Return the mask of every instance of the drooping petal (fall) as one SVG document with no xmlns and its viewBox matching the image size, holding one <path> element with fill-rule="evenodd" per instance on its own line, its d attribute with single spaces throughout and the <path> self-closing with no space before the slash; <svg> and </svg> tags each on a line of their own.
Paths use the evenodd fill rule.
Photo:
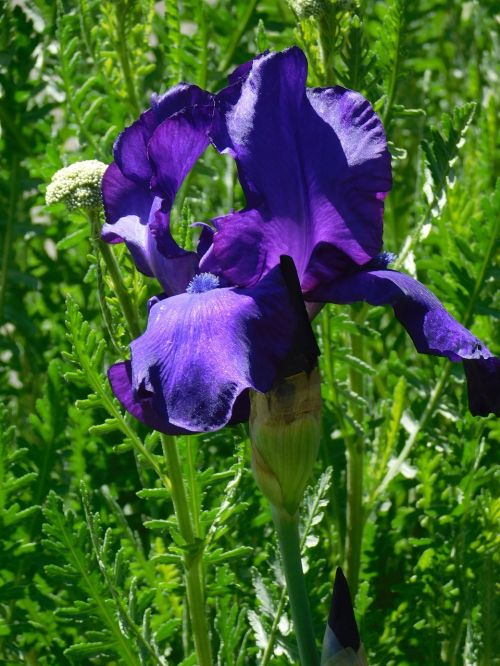
<svg viewBox="0 0 500 666">
<path fill-rule="evenodd" d="M 392 305 L 396 316 L 406 329 L 420 353 L 444 356 L 455 362 L 464 361 L 468 382 L 469 404 L 472 414 L 484 416 L 491 412 L 500 414 L 500 362 L 480 340 L 451 316 L 434 294 L 423 285 L 409 276 L 393 270 L 374 270 L 372 271 L 360 271 L 344 278 L 319 286 L 309 294 L 310 300 L 343 304 L 365 301 L 373 305 Z"/>
<path fill-rule="evenodd" d="M 200 293 L 186 293 L 156 302 L 150 309 L 147 331 L 131 344 L 131 376 L 124 382 L 125 368 L 114 370 L 110 376 L 117 396 L 133 415 L 152 425 L 151 412 L 160 418 L 154 426 L 167 433 L 172 427 L 195 432 L 216 430 L 229 423 L 236 408 L 242 415 L 245 397 L 239 398 L 249 387 L 264 393 L 271 388 L 279 366 L 291 348 L 297 327 L 297 318 L 279 270 L 274 270 L 255 287 L 245 289 L 216 288 Z M 118 379 L 122 379 L 118 392 Z"/>
<path fill-rule="evenodd" d="M 156 411 L 152 395 L 135 395 L 132 386 L 132 372 L 130 360 L 114 364 L 108 369 L 108 377 L 115 395 L 129 413 L 149 427 L 169 435 L 192 434 L 191 430 L 180 428 L 170 423 L 165 412 Z M 250 409 L 249 391 L 243 391 L 238 397 L 233 405 L 232 412 L 228 425 L 232 425 L 248 421 Z"/>
</svg>

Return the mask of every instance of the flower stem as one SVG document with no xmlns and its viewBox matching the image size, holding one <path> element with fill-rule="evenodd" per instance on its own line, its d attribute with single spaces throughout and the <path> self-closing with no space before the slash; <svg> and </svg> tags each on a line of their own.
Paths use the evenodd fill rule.
<svg viewBox="0 0 500 666">
<path fill-rule="evenodd" d="M 338 34 L 338 29 L 332 17 L 329 13 L 325 13 L 317 19 L 319 38 L 319 43 L 321 58 L 323 66 L 323 83 L 328 86 L 334 85 L 335 74 L 334 73 L 334 60 L 335 50 Z"/>
<path fill-rule="evenodd" d="M 363 516 L 363 444 L 358 437 L 348 448 L 347 456 L 348 460 L 347 475 L 347 510 L 346 557 L 346 566 L 347 578 L 353 599 L 358 589 L 361 555 L 364 521 Z"/>
<path fill-rule="evenodd" d="M 134 116 L 136 116 L 141 112 L 131 67 L 128 49 L 127 32 L 124 12 L 119 9 L 118 2 L 115 6 L 115 15 L 117 32 L 115 42 L 116 51 L 119 59 L 127 92 L 129 106 Z"/>
<path fill-rule="evenodd" d="M 249 0 L 243 13 L 243 15 L 238 21 L 238 25 L 234 31 L 226 52 L 219 69 L 220 72 L 225 72 L 230 65 L 234 54 L 242 37 L 245 33 L 248 24 L 257 6 L 258 0 Z"/>
<path fill-rule="evenodd" d="M 190 513 L 186 491 L 175 439 L 169 436 L 161 435 L 162 446 L 170 477 L 172 498 L 175 512 L 180 532 L 186 543 L 184 562 L 187 596 L 190 616 L 198 666 L 211 666 L 212 662 L 210 641 L 205 606 L 205 597 L 203 585 L 203 567 L 202 556 L 203 550 L 200 543 L 196 538 Z"/>
<path fill-rule="evenodd" d="M 103 259 L 114 286 L 115 292 L 132 337 L 136 338 L 140 336 L 142 332 L 137 316 L 136 310 L 129 296 L 129 293 L 124 283 L 121 271 L 115 255 L 108 243 L 98 240 L 100 235 L 99 211 L 92 208 L 89 212 L 91 227 L 91 231 L 97 247 Z"/>
<path fill-rule="evenodd" d="M 364 522 L 363 517 L 364 510 L 363 503 L 364 444 L 362 434 L 355 432 L 354 437 L 347 440 L 347 504 L 346 527 L 346 562 L 347 578 L 353 599 L 356 595 L 359 579 Z M 363 378 L 357 369 L 351 368 L 350 377 L 351 390 L 359 395 L 363 395 Z M 363 348 L 360 336 L 352 334 L 351 341 L 353 354 L 359 359 L 363 359 Z M 353 406 L 354 416 L 358 423 L 362 422 L 363 414 L 361 407 Z"/>
<path fill-rule="evenodd" d="M 277 533 L 289 597 L 294 627 L 302 666 L 316 666 L 318 662 L 318 656 L 309 604 L 301 560 L 300 540 L 298 526 L 298 512 L 293 516 L 282 510 L 272 507 L 272 514 Z"/>
</svg>

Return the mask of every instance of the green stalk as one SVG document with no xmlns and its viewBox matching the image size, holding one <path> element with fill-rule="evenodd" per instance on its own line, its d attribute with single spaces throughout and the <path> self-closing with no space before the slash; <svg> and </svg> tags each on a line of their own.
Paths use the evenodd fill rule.
<svg viewBox="0 0 500 666">
<path fill-rule="evenodd" d="M 202 533 L 200 521 L 200 509 L 198 499 L 196 472 L 196 461 L 197 443 L 194 437 L 186 435 L 184 439 L 186 447 L 186 456 L 188 491 L 190 502 L 191 515 L 193 520 L 194 538 L 202 538 Z"/>
<path fill-rule="evenodd" d="M 211 666 L 212 662 L 211 650 L 205 604 L 205 597 L 203 583 L 203 565 L 202 558 L 203 550 L 196 536 L 189 509 L 187 496 L 175 439 L 164 435 L 160 435 L 165 459 L 167 464 L 170 479 L 173 504 L 180 532 L 186 543 L 184 562 L 187 595 L 189 610 L 198 666 Z"/>
<path fill-rule="evenodd" d="M 347 524 L 346 535 L 346 573 L 353 600 L 356 594 L 358 586 L 361 561 L 361 554 L 364 522 L 363 517 L 363 463 L 364 455 L 362 443 L 358 437 L 355 442 L 348 446 L 347 457 L 347 513 L 346 520 Z"/>
<path fill-rule="evenodd" d="M 95 209 L 90 209 L 89 214 L 92 235 L 96 242 L 96 245 L 103 259 L 112 281 L 123 314 L 126 320 L 130 334 L 134 338 L 140 337 L 142 331 L 138 319 L 136 309 L 131 301 L 128 291 L 124 283 L 121 271 L 115 255 L 109 244 L 97 239 L 99 238 L 99 212 Z"/>
<path fill-rule="evenodd" d="M 139 103 L 134 80 L 132 74 L 128 49 L 125 19 L 125 15 L 118 3 L 115 6 L 115 13 L 117 32 L 115 43 L 116 50 L 122 71 L 124 81 L 127 92 L 130 108 L 134 116 L 139 115 L 141 109 Z"/>
<path fill-rule="evenodd" d="M 363 532 L 363 464 L 364 454 L 362 436 L 355 434 L 353 438 L 349 437 L 343 423 L 344 419 L 340 416 L 339 421 L 346 444 L 347 450 L 347 504 L 345 556 L 348 582 L 353 598 L 355 597 L 359 580 Z M 324 72 L 324 85 L 334 85 L 334 56 L 337 43 L 339 26 L 329 12 L 320 15 L 317 20 L 320 54 Z M 350 381 L 352 390 L 362 395 L 363 387 L 362 378 L 359 372 L 353 369 L 350 373 Z M 362 358 L 363 352 L 361 337 L 353 335 L 351 339 L 353 355 Z M 334 393 L 333 374 L 333 357 L 329 362 L 330 370 L 330 391 Z M 363 415 L 361 410 L 356 407 L 354 415 L 357 421 L 361 420 Z M 342 415 L 341 410 L 336 410 Z"/>
<path fill-rule="evenodd" d="M 364 522 L 363 517 L 364 512 L 363 501 L 364 445 L 362 435 L 355 433 L 354 438 L 347 440 L 347 505 L 346 528 L 346 562 L 347 578 L 352 596 L 354 599 L 357 591 L 359 579 Z M 362 377 L 359 371 L 351 368 L 350 373 L 351 390 L 361 395 L 363 391 L 363 384 Z M 362 360 L 363 354 L 362 339 L 357 335 L 351 335 L 351 342 L 353 355 Z M 362 408 L 354 407 L 354 415 L 358 423 L 362 418 Z"/>
<path fill-rule="evenodd" d="M 251 18 L 257 6 L 258 0 L 249 0 L 244 11 L 243 16 L 239 19 L 237 27 L 234 32 L 229 44 L 228 49 L 224 57 L 218 71 L 225 72 L 230 65 L 235 52 Z"/>
<path fill-rule="evenodd" d="M 335 84 L 334 63 L 335 48 L 337 44 L 338 28 L 335 24 L 334 17 L 331 16 L 329 12 L 324 12 L 317 20 L 319 43 L 321 58 L 324 70 L 323 75 L 323 83 L 327 86 L 331 86 Z"/>
<path fill-rule="evenodd" d="M 395 56 L 389 76 L 389 83 L 387 97 L 382 116 L 382 124 L 387 128 L 390 120 L 392 109 L 394 104 L 399 73 L 400 57 L 400 49 L 402 25 L 402 21 L 400 19 L 398 27 L 397 38 L 395 52 Z"/>
<path fill-rule="evenodd" d="M 269 633 L 267 645 L 261 661 L 260 666 L 266 666 L 269 664 L 274 652 L 274 645 L 279 623 L 285 606 L 286 598 L 286 590 L 282 589 L 278 604 L 275 610 L 273 622 Z M 314 501 L 313 506 L 309 513 L 309 517 L 303 528 L 299 546 L 301 555 L 305 551 L 305 547 L 308 536 L 313 526 L 313 518 L 318 508 L 319 497 L 316 497 Z"/>
<path fill-rule="evenodd" d="M 198 5 L 197 11 L 200 48 L 198 71 L 197 77 L 199 86 L 206 89 L 208 72 L 208 44 L 207 23 L 205 6 L 205 2 L 201 1 Z"/>
<path fill-rule="evenodd" d="M 293 516 L 282 510 L 272 507 L 273 520 L 276 528 L 288 592 L 301 665 L 306 666 L 315 666 L 319 663 L 309 603 L 301 561 L 301 551 L 298 524 L 298 512 Z"/>
</svg>

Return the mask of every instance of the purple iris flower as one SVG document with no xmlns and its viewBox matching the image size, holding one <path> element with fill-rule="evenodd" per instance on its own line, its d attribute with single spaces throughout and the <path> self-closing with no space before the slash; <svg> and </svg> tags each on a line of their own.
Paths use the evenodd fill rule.
<svg viewBox="0 0 500 666">
<path fill-rule="evenodd" d="M 301 50 L 295 47 L 281 52 L 264 54 L 236 69 L 223 91 L 213 95 L 192 85 L 180 84 L 161 97 L 153 97 L 150 109 L 120 135 L 114 149 L 115 161 L 104 175 L 103 194 L 107 221 L 101 234 L 107 242 L 125 242 L 139 270 L 158 279 L 165 293 L 151 304 L 147 331 L 131 344 L 131 360 L 114 365 L 108 373 L 114 392 L 129 412 L 150 426 L 167 433 L 208 431 L 248 418 L 248 390 L 269 391 L 294 343 L 301 322 L 279 265 L 282 254 L 290 256 L 295 264 L 305 302 L 390 304 L 420 352 L 464 362 L 472 414 L 500 413 L 500 361 L 472 334 L 455 320 L 429 290 L 409 276 L 386 268 L 391 257 L 382 251 L 383 201 L 391 186 L 391 165 L 383 126 L 371 106 L 360 94 L 340 87 L 306 89 L 307 62 Z M 176 245 L 169 228 L 171 207 L 184 178 L 209 144 L 234 158 L 247 204 L 244 209 L 212 220 L 201 233 L 197 252 L 188 252 Z"/>
</svg>

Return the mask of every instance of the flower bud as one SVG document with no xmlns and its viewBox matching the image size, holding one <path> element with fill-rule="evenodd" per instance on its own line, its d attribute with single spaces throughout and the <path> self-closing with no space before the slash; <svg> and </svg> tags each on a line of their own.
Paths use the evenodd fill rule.
<svg viewBox="0 0 500 666">
<path fill-rule="evenodd" d="M 337 567 L 329 616 L 323 642 L 321 666 L 367 666 L 367 660 L 356 622 L 349 589 L 347 581 L 340 567 Z"/>
<path fill-rule="evenodd" d="M 315 18 L 323 14 L 325 10 L 326 0 L 288 0 L 291 8 L 300 19 Z"/>
<path fill-rule="evenodd" d="M 102 179 L 107 165 L 97 160 L 84 160 L 59 170 L 54 174 L 46 192 L 46 204 L 62 202 L 71 210 L 82 208 L 98 208 L 102 203 L 101 187 Z"/>
<path fill-rule="evenodd" d="M 310 373 L 302 372 L 281 380 L 272 390 L 265 394 L 253 392 L 251 396 L 250 435 L 252 446 L 252 468 L 258 486 L 274 507 L 294 516 L 299 506 L 319 449 L 321 426 L 321 406 L 320 379 L 318 369 L 314 368 Z"/>
<path fill-rule="evenodd" d="M 329 13 L 334 14 L 343 11 L 347 11 L 356 5 L 356 0 L 288 0 L 288 4 L 300 20 L 311 18 L 319 19 Z"/>
</svg>

